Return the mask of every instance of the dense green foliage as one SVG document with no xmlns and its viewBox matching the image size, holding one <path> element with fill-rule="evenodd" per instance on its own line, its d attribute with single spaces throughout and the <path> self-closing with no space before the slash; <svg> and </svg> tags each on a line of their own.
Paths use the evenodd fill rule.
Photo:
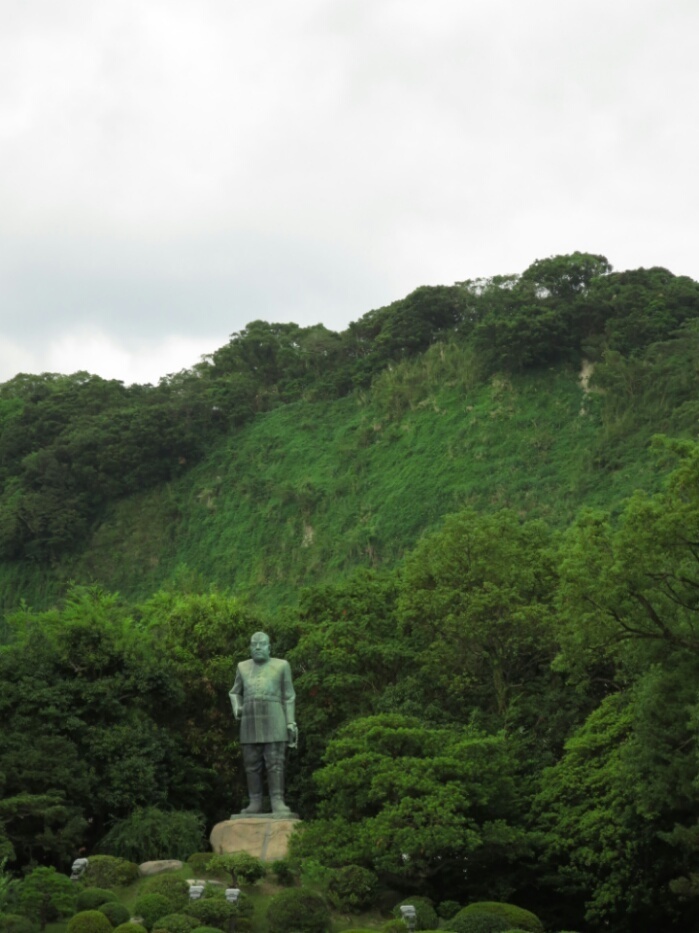
<svg viewBox="0 0 699 933">
<path fill-rule="evenodd" d="M 84 887 L 119 888 L 135 881 L 138 860 L 191 856 L 194 873 L 209 866 L 204 832 L 240 804 L 245 784 L 227 694 L 252 632 L 263 627 L 294 670 L 302 742 L 288 769 L 288 798 L 305 819 L 283 874 L 320 888 L 345 909 L 360 909 L 379 887 L 437 904 L 470 930 L 495 925 L 492 901 L 516 905 L 507 921 L 523 929 L 538 915 L 547 927 L 628 932 L 693 928 L 699 921 L 699 761 L 696 732 L 699 715 L 699 284 L 660 269 L 613 273 L 604 257 L 580 253 L 536 261 L 525 273 L 417 291 L 334 334 L 323 328 L 253 322 L 202 364 L 153 386 L 128 387 L 89 376 L 19 376 L 0 388 L 0 579 L 6 612 L 0 623 L 0 860 L 0 911 L 42 925 L 74 912 L 76 890 L 61 873 L 83 848 L 91 855 Z M 145 925 L 223 927 L 229 908 L 220 897 L 190 904 L 184 879 L 159 875 L 142 884 Z M 275 910 L 317 916 L 306 887 L 290 888 Z M 252 883 L 263 868 L 219 860 L 220 876 Z"/>
<path fill-rule="evenodd" d="M 270 904 L 267 916 L 267 922 L 270 933 L 285 933 L 292 930 L 298 933 L 327 933 L 330 928 L 330 912 L 323 898 L 318 892 L 305 888 L 290 888 L 275 895 Z"/>
</svg>

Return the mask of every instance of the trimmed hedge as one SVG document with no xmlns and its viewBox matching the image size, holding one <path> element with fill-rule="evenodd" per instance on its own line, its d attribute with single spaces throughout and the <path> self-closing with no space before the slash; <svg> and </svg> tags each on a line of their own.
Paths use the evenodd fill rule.
<svg viewBox="0 0 699 933">
<path fill-rule="evenodd" d="M 67 933 L 112 933 L 112 925 L 105 915 L 98 910 L 85 910 L 74 915 L 69 921 L 67 925 Z"/>
<path fill-rule="evenodd" d="M 198 925 L 204 925 L 208 927 L 217 928 L 221 931 L 228 931 L 230 918 L 236 915 L 236 907 L 220 896 L 192 901 L 182 910 L 185 914 L 195 919 Z"/>
<path fill-rule="evenodd" d="M 267 915 L 267 923 L 269 933 L 317 933 L 327 933 L 331 927 L 330 912 L 323 897 L 315 891 L 303 887 L 284 890 L 271 899 Z"/>
<path fill-rule="evenodd" d="M 417 930 L 425 931 L 439 928 L 439 919 L 430 899 L 419 895 L 415 895 L 404 899 L 393 909 L 393 913 L 396 918 L 401 919 L 400 907 L 410 905 L 415 907 L 417 918 Z"/>
<path fill-rule="evenodd" d="M 183 914 L 171 914 L 160 918 L 154 925 L 154 931 L 167 931 L 167 933 L 191 933 L 196 927 L 200 925 L 198 921 L 193 918 Z"/>
<path fill-rule="evenodd" d="M 134 922 L 130 922 L 119 925 L 111 933 L 146 933 L 146 928 L 142 924 Z"/>
<path fill-rule="evenodd" d="M 83 879 L 92 886 L 105 888 L 124 887 L 133 883 L 140 878 L 138 865 L 125 859 L 108 855 L 89 856 L 86 872 Z"/>
<path fill-rule="evenodd" d="M 473 902 L 459 912 L 456 917 L 468 916 L 470 912 L 486 913 L 500 917 L 509 923 L 508 930 L 521 929 L 530 933 L 543 933 L 543 925 L 537 916 L 532 912 L 509 903 L 485 901 L 487 902 Z"/>
<path fill-rule="evenodd" d="M 156 893 L 144 894 L 137 898 L 133 905 L 133 911 L 134 915 L 142 918 L 143 925 L 149 932 L 152 928 L 154 923 L 161 917 L 166 915 L 175 909 L 171 902 L 166 896 Z"/>
<path fill-rule="evenodd" d="M 131 913 L 125 905 L 118 901 L 110 901 L 101 905 L 98 910 L 106 916 L 112 926 L 115 927 L 128 923 L 131 917 Z"/>
<path fill-rule="evenodd" d="M 149 877 L 142 886 L 143 895 L 150 894 L 159 894 L 167 898 L 170 903 L 170 913 L 177 913 L 189 903 L 189 886 L 186 880 L 166 874 Z"/>
<path fill-rule="evenodd" d="M 445 928 L 453 933 L 506 933 L 511 930 L 511 923 L 496 914 L 477 910 L 472 910 L 465 915 L 463 909 L 453 918 L 446 922 Z"/>
<path fill-rule="evenodd" d="M 76 911 L 79 912 L 92 910 L 96 910 L 104 904 L 108 902 L 118 902 L 117 895 L 111 890 L 98 887 L 88 887 L 78 892 L 76 902 Z"/>
<path fill-rule="evenodd" d="M 227 872 L 240 884 L 251 884 L 266 876 L 266 864 L 259 859 L 245 852 L 211 855 L 205 870 L 216 873 Z"/>
</svg>

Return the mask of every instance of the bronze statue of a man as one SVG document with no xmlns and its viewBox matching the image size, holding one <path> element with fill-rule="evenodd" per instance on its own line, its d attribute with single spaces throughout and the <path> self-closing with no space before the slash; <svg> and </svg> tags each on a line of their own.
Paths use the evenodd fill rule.
<svg viewBox="0 0 699 933">
<path fill-rule="evenodd" d="M 296 745 L 297 730 L 295 719 L 295 698 L 290 667 L 287 661 L 270 657 L 270 639 L 264 632 L 256 632 L 251 639 L 251 659 L 238 664 L 234 685 L 229 693 L 235 718 L 240 721 L 240 738 L 250 800 L 249 805 L 240 812 L 251 815 L 261 813 L 263 790 L 263 766 L 266 771 L 272 810 L 275 815 L 289 815 L 291 811 L 284 802 L 284 767 L 287 744 Z"/>
</svg>

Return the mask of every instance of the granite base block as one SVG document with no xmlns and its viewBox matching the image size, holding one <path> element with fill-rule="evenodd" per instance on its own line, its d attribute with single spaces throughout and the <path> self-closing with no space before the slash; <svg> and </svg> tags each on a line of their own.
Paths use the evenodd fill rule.
<svg viewBox="0 0 699 933">
<path fill-rule="evenodd" d="M 300 825 L 302 820 L 292 817 L 279 818 L 270 814 L 250 817 L 238 816 L 215 825 L 210 836 L 211 849 L 217 854 L 246 852 L 266 862 L 272 862 L 286 857 L 288 853 L 288 842 L 294 828 Z"/>
</svg>

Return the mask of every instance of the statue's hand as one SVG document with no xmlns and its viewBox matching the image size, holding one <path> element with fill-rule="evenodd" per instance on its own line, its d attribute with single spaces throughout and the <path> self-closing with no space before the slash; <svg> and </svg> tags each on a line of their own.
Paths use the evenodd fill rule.
<svg viewBox="0 0 699 933">
<path fill-rule="evenodd" d="M 288 746 L 291 748 L 296 748 L 298 743 L 298 728 L 295 723 L 287 724 Z"/>
</svg>

